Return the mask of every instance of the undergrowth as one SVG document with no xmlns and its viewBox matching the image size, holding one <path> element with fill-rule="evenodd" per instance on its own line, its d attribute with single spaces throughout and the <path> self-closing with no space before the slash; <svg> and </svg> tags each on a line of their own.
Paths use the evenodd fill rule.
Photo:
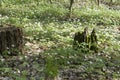
<svg viewBox="0 0 120 80">
<path fill-rule="evenodd" d="M 33 43 L 35 42 L 39 44 L 41 47 L 46 48 L 46 51 L 40 54 L 44 55 L 46 59 L 46 63 L 47 63 L 44 67 L 44 72 L 51 77 L 56 76 L 59 71 L 57 71 L 66 68 L 76 68 L 80 67 L 83 71 L 81 72 L 87 72 L 82 75 L 83 79 L 87 77 L 92 76 L 96 77 L 101 80 L 106 79 L 106 77 L 114 79 L 119 79 L 120 77 L 119 72 L 120 74 L 119 66 L 120 68 L 120 59 L 119 61 L 120 55 L 120 39 L 119 30 L 117 29 L 120 25 L 120 10 L 115 10 L 107 8 L 105 5 L 98 6 L 94 4 L 95 5 L 89 6 L 90 5 L 83 6 L 73 7 L 70 17 L 68 16 L 69 12 L 67 7 L 67 3 L 65 4 L 59 3 L 59 5 L 56 3 L 51 4 L 46 2 L 42 0 L 41 1 L 37 0 L 34 1 L 30 0 L 24 0 L 23 2 L 18 0 L 14 1 L 15 0 L 1 0 L 3 1 L 0 5 L 0 24 L 12 24 L 23 28 L 24 34 L 25 39 L 26 39 Z M 76 51 L 72 49 L 73 40 L 74 34 L 75 32 L 82 31 L 85 27 L 89 27 L 90 31 L 88 32 L 91 32 L 92 28 L 96 28 L 96 32 L 98 37 L 99 52 L 97 53 L 90 51 L 87 53 L 82 53 L 81 50 Z M 0 68 L 1 73 L 0 74 L 5 74 L 10 76 L 12 76 L 8 74 L 13 74 L 14 73 L 10 73 L 11 69 L 11 66 L 9 70 L 9 68 Z M 13 76 L 13 77 L 22 76 L 24 79 L 29 72 L 29 70 L 24 70 L 21 74 Z M 3 63 L 0 63 L 2 66 L 0 67 L 9 67 L 9 66 L 7 62 L 5 66 Z M 22 65 L 23 63 L 26 65 L 31 63 L 27 61 L 24 62 L 20 64 Z M 40 72 L 36 69 L 41 67 L 39 67 L 35 68 L 37 72 Z M 37 63 L 35 63 L 35 66 L 38 66 Z M 20 68 L 15 68 L 19 71 Z M 23 61 L 27 59 L 22 59 Z"/>
</svg>

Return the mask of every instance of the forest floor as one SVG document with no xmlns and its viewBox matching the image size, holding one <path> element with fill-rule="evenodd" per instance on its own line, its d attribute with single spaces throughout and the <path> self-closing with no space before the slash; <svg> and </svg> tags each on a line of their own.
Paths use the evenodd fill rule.
<svg viewBox="0 0 120 80">
<path fill-rule="evenodd" d="M 59 67 L 58 75 L 57 76 L 57 80 L 97 80 L 119 80 L 120 76 L 120 59 L 119 61 L 120 56 L 113 53 L 109 54 L 110 53 L 98 52 L 100 53 L 90 54 L 86 53 L 82 54 L 83 53 L 79 54 L 73 55 L 72 54 L 68 56 L 61 55 L 57 55 L 56 58 L 59 58 L 65 60 L 66 57 L 70 59 L 67 59 L 66 63 L 64 62 L 62 62 L 64 65 L 64 67 Z M 26 47 L 24 51 L 24 54 L 19 56 L 10 56 L 0 57 L 1 62 L 0 67 L 0 75 L 1 75 L 0 79 L 5 80 L 40 80 L 44 80 L 45 75 L 46 57 L 44 54 L 45 50 L 46 51 L 50 49 L 40 47 L 37 42 L 34 41 L 34 44 L 33 42 L 29 42 L 27 41 L 25 45 Z M 113 27 L 111 27 L 115 29 L 110 29 L 113 33 L 111 34 L 120 34 L 120 32 L 117 28 Z M 116 37 L 118 40 L 118 35 Z M 63 50 L 66 51 L 68 50 Z M 62 65 L 61 63 L 59 64 Z M 108 30 L 107 28 L 106 30 Z M 59 52 L 58 50 L 57 52 Z M 52 65 L 51 67 L 53 67 Z M 53 62 L 54 64 L 54 61 Z"/>
<path fill-rule="evenodd" d="M 45 2 L 41 0 L 39 3 L 35 1 L 27 0 L 24 3 L 20 1 L 13 2 L 12 0 L 6 0 L 6 2 L 3 2 L 0 6 L 0 20 L 1 24 L 12 24 L 22 28 L 24 33 L 25 43 L 23 50 L 23 54 L 19 54 L 18 56 L 7 56 L 9 55 L 0 56 L 0 80 L 43 80 L 46 78 L 44 77 L 52 78 L 50 77 L 55 77 L 59 80 L 119 80 L 120 78 L 120 14 L 119 4 L 110 8 L 109 6 L 109 8 L 101 4 L 98 8 L 98 6 L 94 4 L 92 5 L 87 3 L 83 5 L 87 5 L 85 6 L 77 6 L 77 3 L 74 4 L 71 14 L 70 19 L 68 16 L 68 3 L 58 3 L 62 5 L 58 5 L 57 3 L 50 4 Z M 87 27 L 89 28 L 89 34 L 93 28 L 95 28 L 98 39 L 98 43 L 99 49 L 98 53 L 96 53 L 92 51 L 86 52 L 81 52 L 81 49 L 77 51 L 73 49 L 73 39 L 75 32 L 82 32 L 86 26 Z"/>
</svg>

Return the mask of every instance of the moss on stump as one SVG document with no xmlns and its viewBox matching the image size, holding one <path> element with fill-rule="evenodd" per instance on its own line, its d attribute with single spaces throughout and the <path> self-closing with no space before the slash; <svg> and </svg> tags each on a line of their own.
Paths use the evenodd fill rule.
<svg viewBox="0 0 120 80">
<path fill-rule="evenodd" d="M 88 34 L 88 27 L 86 27 L 82 33 L 78 32 L 75 33 L 73 44 L 73 49 L 78 50 L 82 50 L 84 52 L 91 50 L 97 53 L 98 51 L 98 45 L 97 41 L 98 41 L 95 29 L 92 30 L 91 34 Z"/>
</svg>

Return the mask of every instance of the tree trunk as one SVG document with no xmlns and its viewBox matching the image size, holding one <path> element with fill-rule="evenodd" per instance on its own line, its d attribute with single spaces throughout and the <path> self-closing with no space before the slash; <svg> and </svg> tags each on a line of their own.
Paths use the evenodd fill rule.
<svg viewBox="0 0 120 80">
<path fill-rule="evenodd" d="M 98 7 L 100 4 L 100 0 L 97 0 Z"/>
<path fill-rule="evenodd" d="M 110 0 L 109 5 L 110 7 L 112 5 L 113 1 L 114 0 Z"/>
<path fill-rule="evenodd" d="M 72 9 L 72 6 L 74 2 L 74 0 L 70 0 L 69 12 L 69 17 L 70 17 Z"/>
<path fill-rule="evenodd" d="M 4 55 L 5 54 L 12 55 L 16 55 L 20 52 L 22 52 L 23 42 L 23 38 L 22 35 L 23 37 L 22 29 L 16 27 L 11 25 L 3 25 L 5 26 L 1 25 L 0 26 L 0 54 Z"/>
<path fill-rule="evenodd" d="M 49 1 L 52 5 L 52 0 L 50 0 Z"/>
</svg>

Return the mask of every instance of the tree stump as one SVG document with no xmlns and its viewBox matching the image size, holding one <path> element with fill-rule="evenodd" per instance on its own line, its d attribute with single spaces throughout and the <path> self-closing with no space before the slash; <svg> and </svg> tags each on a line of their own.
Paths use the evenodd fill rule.
<svg viewBox="0 0 120 80">
<path fill-rule="evenodd" d="M 88 32 L 88 28 L 86 27 L 82 33 L 79 32 L 75 33 L 73 44 L 73 49 L 77 50 L 81 49 L 83 53 L 84 52 L 89 51 L 89 50 L 93 50 L 94 52 L 98 52 L 98 45 L 97 47 L 98 44 L 97 43 L 98 39 L 97 41 L 97 36 L 94 28 L 89 36 Z"/>
<path fill-rule="evenodd" d="M 98 47 L 98 42 L 96 41 L 98 41 L 95 29 L 93 29 L 90 36 L 90 50 L 92 50 L 97 53 L 98 52 L 98 48 L 97 45 Z"/>
<path fill-rule="evenodd" d="M 88 43 L 88 28 L 87 27 L 83 30 L 85 31 L 81 33 L 79 32 L 75 33 L 73 45 L 73 47 L 75 50 L 85 47 L 85 46 L 81 45 L 83 43 Z M 86 46 L 86 49 L 88 47 L 87 44 L 85 44 Z"/>
<path fill-rule="evenodd" d="M 20 52 L 22 52 L 23 42 L 23 33 L 21 28 L 18 28 L 12 25 L 0 25 L 0 54 L 5 55 L 3 54 L 12 55 L 16 55 Z"/>
</svg>

